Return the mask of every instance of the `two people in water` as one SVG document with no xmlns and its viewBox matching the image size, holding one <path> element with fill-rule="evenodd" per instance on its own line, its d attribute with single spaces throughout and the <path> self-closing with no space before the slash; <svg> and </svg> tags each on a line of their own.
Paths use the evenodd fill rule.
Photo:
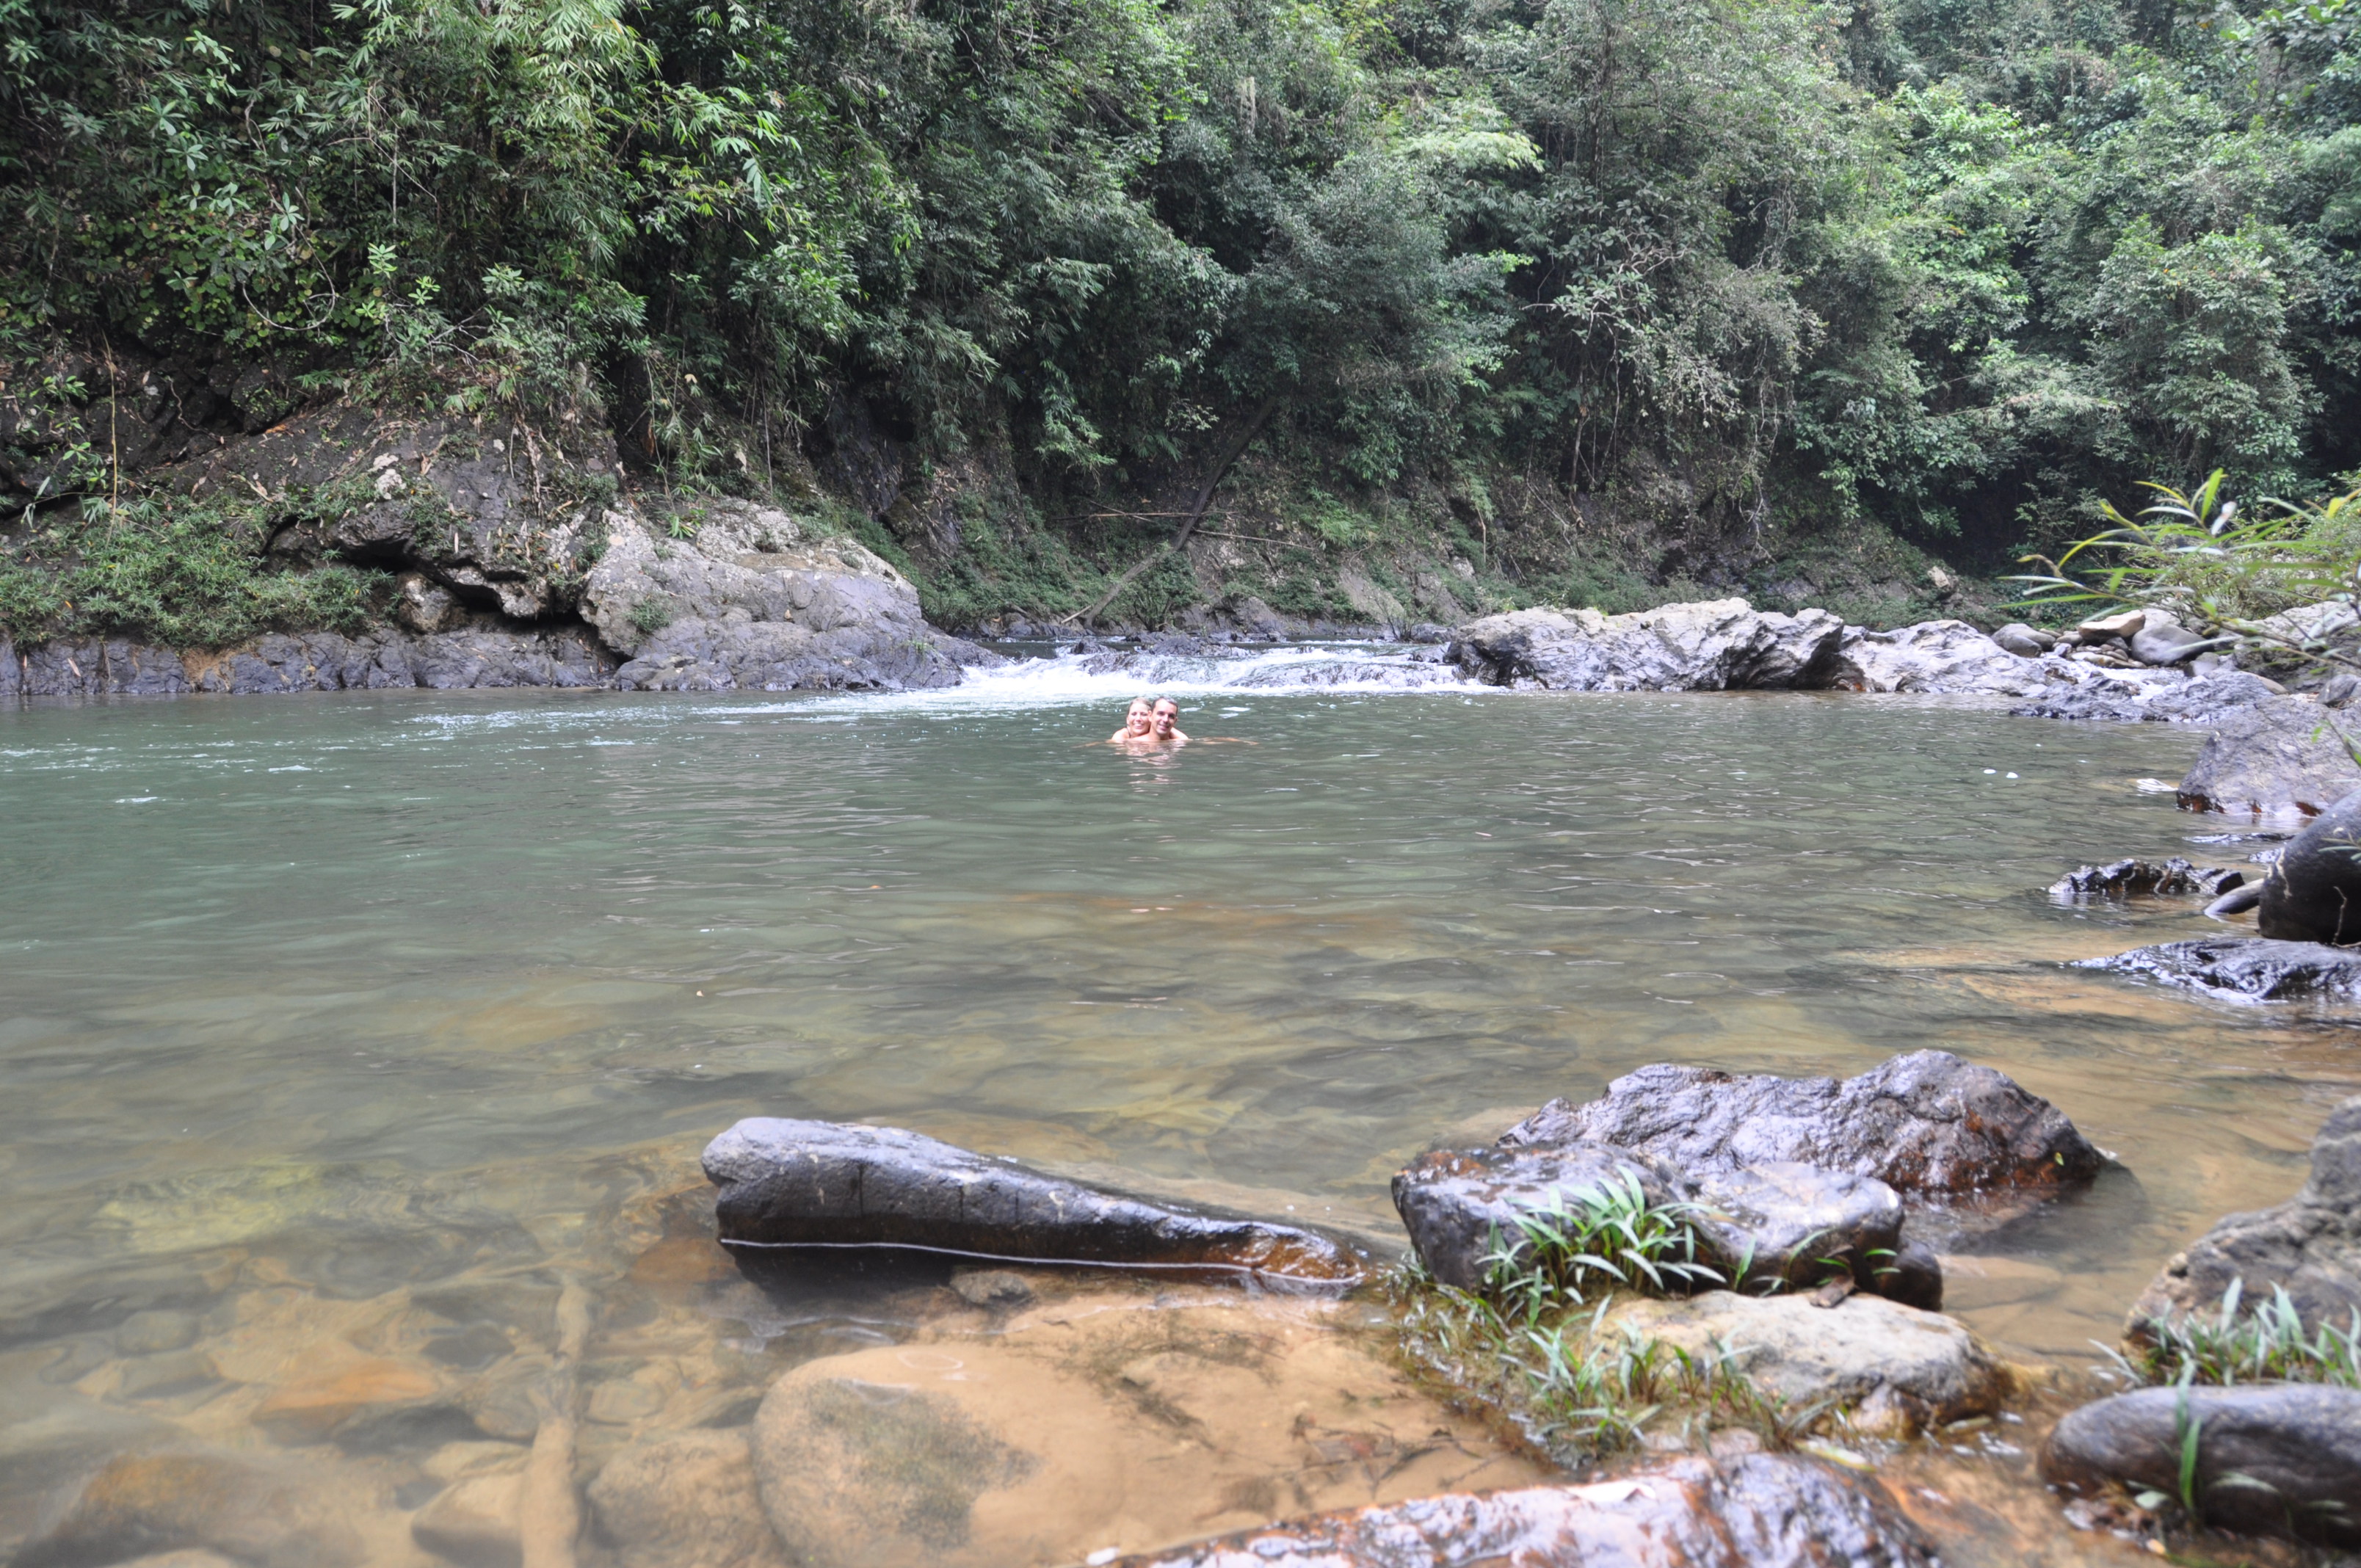
<svg viewBox="0 0 2361 1568">
<path fill-rule="evenodd" d="M 1167 696 L 1151 699 L 1144 697 L 1135 699 L 1129 707 L 1124 728 L 1110 737 L 1107 743 L 1132 748 L 1185 744 L 1191 738 L 1178 728 L 1179 704 Z"/>
</svg>

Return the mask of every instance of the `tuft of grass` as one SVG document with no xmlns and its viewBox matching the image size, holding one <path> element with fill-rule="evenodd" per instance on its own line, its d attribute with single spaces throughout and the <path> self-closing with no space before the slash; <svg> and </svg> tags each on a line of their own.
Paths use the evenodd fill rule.
<svg viewBox="0 0 2361 1568">
<path fill-rule="evenodd" d="M 1689 1220 L 1697 1206 L 1686 1203 L 1653 1204 L 1635 1176 L 1627 1171 L 1620 1179 L 1567 1199 L 1564 1191 L 1554 1191 L 1547 1207 L 1529 1208 L 1515 1217 L 1513 1235 L 1495 1231 L 1486 1255 L 1486 1296 L 1531 1323 L 1554 1311 L 1585 1304 L 1591 1291 L 1620 1288 L 1665 1295 L 1729 1283 L 1720 1272 L 1697 1260 L 1698 1237 Z"/>
<path fill-rule="evenodd" d="M 1537 1320 L 1511 1315 L 1484 1296 L 1439 1284 L 1413 1263 L 1385 1284 L 1396 1308 L 1394 1329 L 1396 1353 L 1418 1375 L 1497 1413 L 1538 1447 L 1565 1464 L 1631 1449 L 1650 1431 L 1676 1431 L 1694 1447 L 1715 1429 L 1744 1428 L 1775 1449 L 1794 1447 L 1825 1412 L 1817 1407 L 1793 1410 L 1752 1384 L 1730 1345 L 1702 1355 L 1647 1336 L 1630 1325 L 1605 1322 L 1613 1298 L 1602 1299 L 1587 1313 L 1566 1310 Z"/>
<path fill-rule="evenodd" d="M 2155 1321 L 2145 1325 L 2145 1339 L 2129 1355 L 2110 1347 L 2107 1352 L 2125 1376 L 2141 1384 L 2229 1386 L 2261 1382 L 2312 1382 L 2361 1389 L 2361 1309 L 2356 1309 L 2343 1329 L 2325 1322 L 2310 1331 L 2283 1287 L 2274 1287 L 2271 1299 L 2243 1313 L 2243 1280 L 2234 1281 L 2214 1310 Z"/>
</svg>

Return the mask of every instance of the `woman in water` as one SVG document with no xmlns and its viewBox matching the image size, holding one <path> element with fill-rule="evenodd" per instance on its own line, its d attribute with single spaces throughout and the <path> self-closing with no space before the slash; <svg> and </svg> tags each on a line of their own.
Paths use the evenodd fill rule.
<svg viewBox="0 0 2361 1568">
<path fill-rule="evenodd" d="M 1129 706 L 1124 728 L 1109 737 L 1108 744 L 1141 743 L 1151 740 L 1153 704 L 1144 696 L 1134 700 Z"/>
</svg>

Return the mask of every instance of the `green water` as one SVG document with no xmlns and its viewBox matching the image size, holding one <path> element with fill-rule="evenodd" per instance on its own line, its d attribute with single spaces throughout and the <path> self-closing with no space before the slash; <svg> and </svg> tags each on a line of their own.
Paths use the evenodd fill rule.
<svg viewBox="0 0 2361 1568">
<path fill-rule="evenodd" d="M 2059 961 L 2212 928 L 2184 905 L 2137 914 L 2056 910 L 2038 891 L 2072 864 L 2133 853 L 2242 860 L 2254 847 L 2191 844 L 2222 828 L 2134 783 L 2179 776 L 2202 737 L 2166 726 L 2076 728 L 1928 701 L 1797 696 L 1632 696 L 1230 691 L 1191 713 L 1191 726 L 1257 741 L 1137 759 L 1090 745 L 1115 725 L 1119 702 L 482 694 L 214 700 L 0 711 L 0 1332 L 20 1417 L 115 1354 L 104 1336 L 142 1309 L 194 1312 L 225 1377 L 155 1407 L 220 1439 L 236 1377 L 271 1332 L 241 1291 L 345 1303 L 405 1291 L 525 1300 L 559 1261 L 611 1294 L 705 1139 L 749 1113 L 878 1120 L 1042 1161 L 1118 1168 L 1143 1185 L 1230 1190 L 1383 1233 L 1388 1175 L 1408 1155 L 1655 1060 L 1840 1075 L 1924 1046 L 1992 1063 L 2052 1100 L 2137 1177 L 1996 1239 L 1951 1284 L 1966 1321 L 2019 1355 L 2088 1358 L 2158 1264 L 2219 1213 L 2285 1197 L 2327 1108 L 2361 1087 L 2361 1055 L 2337 1027 L 2060 970 Z"/>
</svg>

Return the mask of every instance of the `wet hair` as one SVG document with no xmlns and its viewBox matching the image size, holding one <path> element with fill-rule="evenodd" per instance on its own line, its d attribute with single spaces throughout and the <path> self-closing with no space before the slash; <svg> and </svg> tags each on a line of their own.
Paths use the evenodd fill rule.
<svg viewBox="0 0 2361 1568">
<path fill-rule="evenodd" d="M 1180 707 L 1176 697 L 1159 695 L 1153 701 L 1152 707 L 1159 706 L 1169 703 L 1175 707 L 1177 713 Z"/>
<path fill-rule="evenodd" d="M 1153 707 L 1155 700 L 1146 696 L 1140 696 L 1131 700 L 1127 707 L 1136 707 L 1143 706 Z"/>
</svg>

